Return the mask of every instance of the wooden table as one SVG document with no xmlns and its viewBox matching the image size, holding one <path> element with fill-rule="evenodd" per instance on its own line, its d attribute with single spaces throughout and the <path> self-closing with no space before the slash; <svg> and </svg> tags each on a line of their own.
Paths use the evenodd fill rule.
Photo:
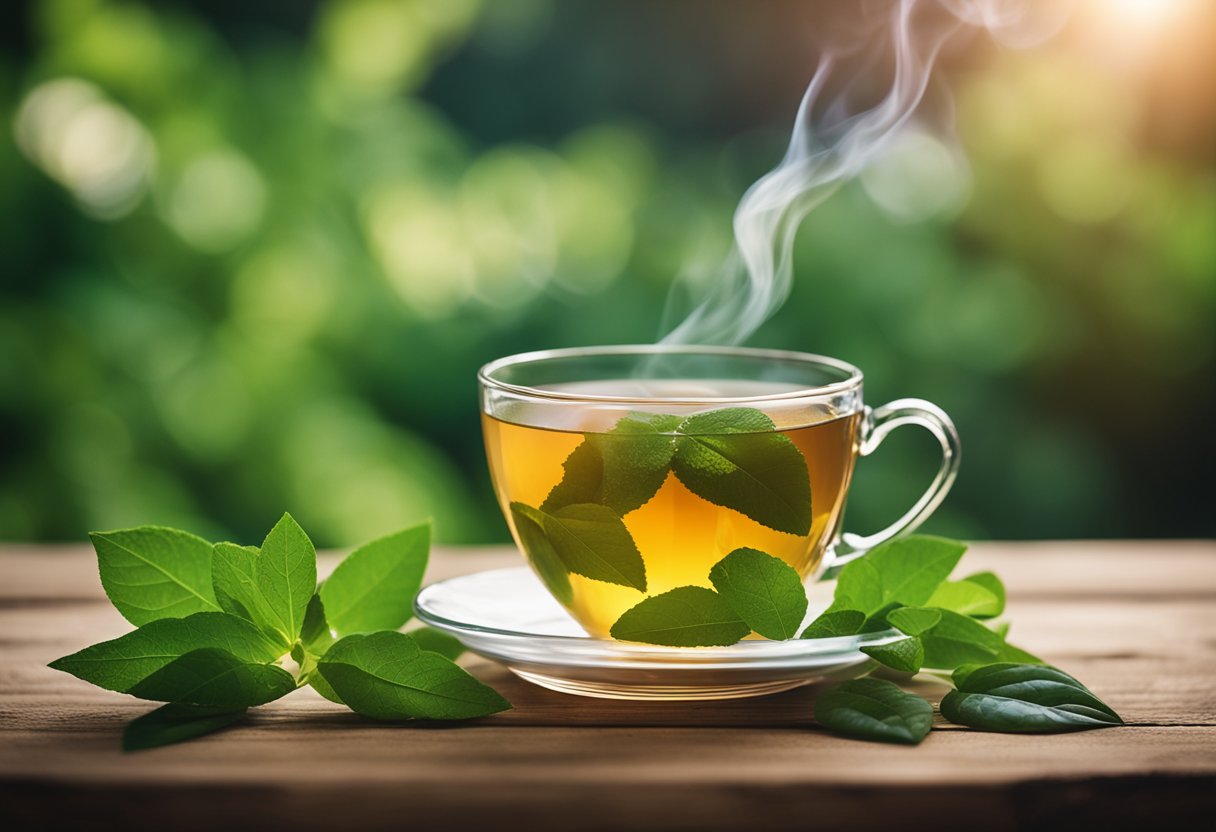
<svg viewBox="0 0 1216 832">
<path fill-rule="evenodd" d="M 518 828 L 525 829 L 909 829 L 1165 829 L 1216 810 L 1216 545 L 1205 542 L 976 544 L 965 560 L 970 569 L 994 569 L 1009 584 L 1012 640 L 1078 676 L 1128 720 L 1128 727 L 1056 736 L 987 735 L 940 722 L 921 747 L 911 748 L 846 740 L 824 733 L 811 720 L 814 686 L 760 699 L 699 703 L 642 703 L 587 699 L 550 692 L 519 681 L 497 666 L 474 658 L 469 667 L 515 702 L 515 710 L 457 727 L 375 725 L 305 690 L 255 711 L 247 723 L 187 744 L 129 755 L 118 751 L 122 725 L 151 705 L 99 689 L 44 666 L 51 659 L 130 629 L 103 597 L 90 549 L 0 546 L 0 821 L 5 829 L 86 825 L 90 829 L 289 829 L 293 830 Z M 512 551 L 496 549 L 437 551 L 430 579 L 518 562 Z M 927 681 L 917 686 L 935 702 L 946 689 Z"/>
</svg>

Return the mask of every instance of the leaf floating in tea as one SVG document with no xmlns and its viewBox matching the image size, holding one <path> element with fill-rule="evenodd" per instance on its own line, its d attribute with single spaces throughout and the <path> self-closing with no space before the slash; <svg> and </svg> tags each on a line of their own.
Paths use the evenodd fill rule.
<svg viewBox="0 0 1216 832">
<path fill-rule="evenodd" d="M 564 477 L 552 490 L 541 507 L 543 511 L 552 512 L 569 505 L 581 503 L 597 503 L 608 506 L 622 516 L 642 506 L 655 495 L 667 477 L 674 448 L 673 432 L 680 418 L 661 414 L 634 413 L 619 420 L 612 430 L 606 433 L 588 433 L 563 464 Z"/>
<path fill-rule="evenodd" d="M 630 587 L 645 592 L 647 586 L 644 562 L 628 530 L 620 517 L 609 507 L 593 504 L 577 504 L 564 507 L 552 513 L 541 512 L 543 530 L 555 553 L 569 571 L 591 579 Z"/>
<path fill-rule="evenodd" d="M 616 639 L 676 647 L 725 646 L 735 644 L 750 633 L 751 629 L 718 593 L 703 587 L 685 586 L 646 599 L 623 613 L 612 627 L 610 633 Z"/>
<path fill-rule="evenodd" d="M 942 715 L 951 722 L 987 731 L 1052 733 L 1122 725 L 1124 720 L 1074 678 L 1052 667 L 1032 664 L 999 663 L 982 667 L 968 667 L 955 674 L 957 689 L 944 696 L 940 706 Z"/>
<path fill-rule="evenodd" d="M 805 458 L 791 439 L 777 431 L 771 419 L 760 411 L 749 408 L 725 408 L 692 416 L 681 423 L 672 464 L 672 471 L 689 490 L 712 503 L 737 511 L 769 528 L 794 535 L 806 535 L 810 531 L 813 517 L 809 474 Z"/>
<path fill-rule="evenodd" d="M 860 647 L 861 651 L 886 666 L 902 672 L 914 673 L 919 671 L 924 661 L 925 654 L 923 645 L 919 638 L 911 637 L 885 644 Z"/>
<path fill-rule="evenodd" d="M 922 698 L 905 692 L 896 685 L 883 680 L 864 678 L 843 683 L 825 692 L 816 700 L 814 715 L 817 722 L 830 731 L 859 739 L 906 744 L 919 744 L 931 730 L 933 711 L 932 706 Z"/>
<path fill-rule="evenodd" d="M 414 719 L 463 719 L 487 715 L 511 708 L 510 703 L 495 691 L 440 654 L 422 650 L 414 639 L 403 633 L 386 631 L 363 635 L 349 636 L 335 643 L 318 665 L 322 675 L 345 704 L 358 713 L 376 719 L 393 720 Z"/>
<path fill-rule="evenodd" d="M 544 513 L 525 504 L 516 502 L 509 505 L 517 532 L 524 551 L 536 572 L 552 595 L 562 604 L 569 605 L 573 600 L 573 591 L 569 578 L 569 571 L 554 549 L 544 531 Z"/>
<path fill-rule="evenodd" d="M 795 637 L 805 615 L 808 605 L 806 593 L 799 574 L 784 561 L 760 551 L 749 548 L 738 548 L 714 565 L 709 574 L 709 579 L 719 594 L 753 631 L 769 639 L 782 640 Z"/>
<path fill-rule="evenodd" d="M 89 534 L 97 555 L 102 586 L 115 607 L 130 623 L 139 626 L 162 618 L 183 617 L 197 612 L 220 611 L 211 583 L 211 544 L 201 538 L 183 531 L 155 526 Z"/>
<path fill-rule="evenodd" d="M 830 638 L 854 635 L 860 632 L 866 620 L 866 614 L 857 610 L 842 609 L 826 612 L 811 622 L 803 632 L 800 638 Z"/>
</svg>

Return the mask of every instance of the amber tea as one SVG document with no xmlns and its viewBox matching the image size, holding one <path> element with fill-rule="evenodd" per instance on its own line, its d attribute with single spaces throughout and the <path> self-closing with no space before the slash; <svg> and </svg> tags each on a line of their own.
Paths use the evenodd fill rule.
<svg viewBox="0 0 1216 832">
<path fill-rule="evenodd" d="M 676 415 L 654 408 L 610 414 L 600 411 L 581 411 L 582 423 L 554 428 L 523 425 L 483 414 L 487 453 L 496 489 L 517 543 L 550 591 L 592 635 L 604 637 L 621 614 L 644 598 L 681 586 L 709 586 L 709 569 L 732 550 L 747 546 L 781 558 L 805 577 L 815 572 L 838 526 L 856 454 L 860 413 L 839 415 L 822 408 L 782 414 L 780 424 L 759 408 L 729 406 Z M 688 383 L 672 381 L 648 385 L 653 396 L 677 395 Z"/>
</svg>

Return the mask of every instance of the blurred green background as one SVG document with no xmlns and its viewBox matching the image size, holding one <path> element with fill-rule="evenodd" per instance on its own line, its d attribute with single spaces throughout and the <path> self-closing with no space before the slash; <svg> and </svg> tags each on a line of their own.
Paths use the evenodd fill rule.
<svg viewBox="0 0 1216 832">
<path fill-rule="evenodd" d="M 350 545 L 430 514 L 443 542 L 505 541 L 507 532 L 491 496 L 478 425 L 475 371 L 485 361 L 517 350 L 655 340 L 670 282 L 691 262 L 712 262 L 730 246 L 730 216 L 745 187 L 780 159 L 798 100 L 833 26 L 848 26 L 856 3 L 680 0 L 350 0 L 346 2 L 129 2 L 53 0 L 6 5 L 0 79 L 0 409 L 0 540 L 78 540 L 87 530 L 153 522 L 253 543 L 288 508 L 321 545 Z M 870 403 L 908 395 L 933 399 L 955 417 L 964 441 L 962 476 L 931 530 L 980 538 L 1207 536 L 1213 534 L 1216 365 L 1216 3 L 1199 0 L 1091 0 L 1048 45 L 1014 52 L 978 36 L 944 54 L 934 94 L 940 112 L 949 87 L 960 152 L 922 132 L 908 132 L 882 162 L 811 215 L 797 240 L 793 297 L 750 343 L 834 354 L 865 369 Z M 866 533 L 896 517 L 927 482 L 935 458 L 930 438 L 900 431 L 860 468 L 847 525 Z"/>
</svg>

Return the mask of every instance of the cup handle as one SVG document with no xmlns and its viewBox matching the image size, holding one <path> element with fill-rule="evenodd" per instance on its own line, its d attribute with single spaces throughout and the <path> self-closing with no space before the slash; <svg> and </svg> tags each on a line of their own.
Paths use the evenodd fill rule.
<svg viewBox="0 0 1216 832">
<path fill-rule="evenodd" d="M 942 461 L 934 480 L 918 500 L 902 517 L 882 531 L 865 537 L 845 532 L 829 547 L 826 559 L 827 565 L 819 578 L 826 579 L 835 577 L 844 565 L 863 556 L 875 546 L 914 530 L 935 511 L 949 491 L 957 475 L 960 458 L 960 443 L 957 431 L 952 421 L 939 407 L 925 400 L 911 398 L 897 400 L 873 409 L 866 407 L 860 429 L 861 442 L 858 455 L 865 457 L 874 452 L 890 432 L 904 424 L 924 427 L 938 439 L 942 450 Z"/>
</svg>

